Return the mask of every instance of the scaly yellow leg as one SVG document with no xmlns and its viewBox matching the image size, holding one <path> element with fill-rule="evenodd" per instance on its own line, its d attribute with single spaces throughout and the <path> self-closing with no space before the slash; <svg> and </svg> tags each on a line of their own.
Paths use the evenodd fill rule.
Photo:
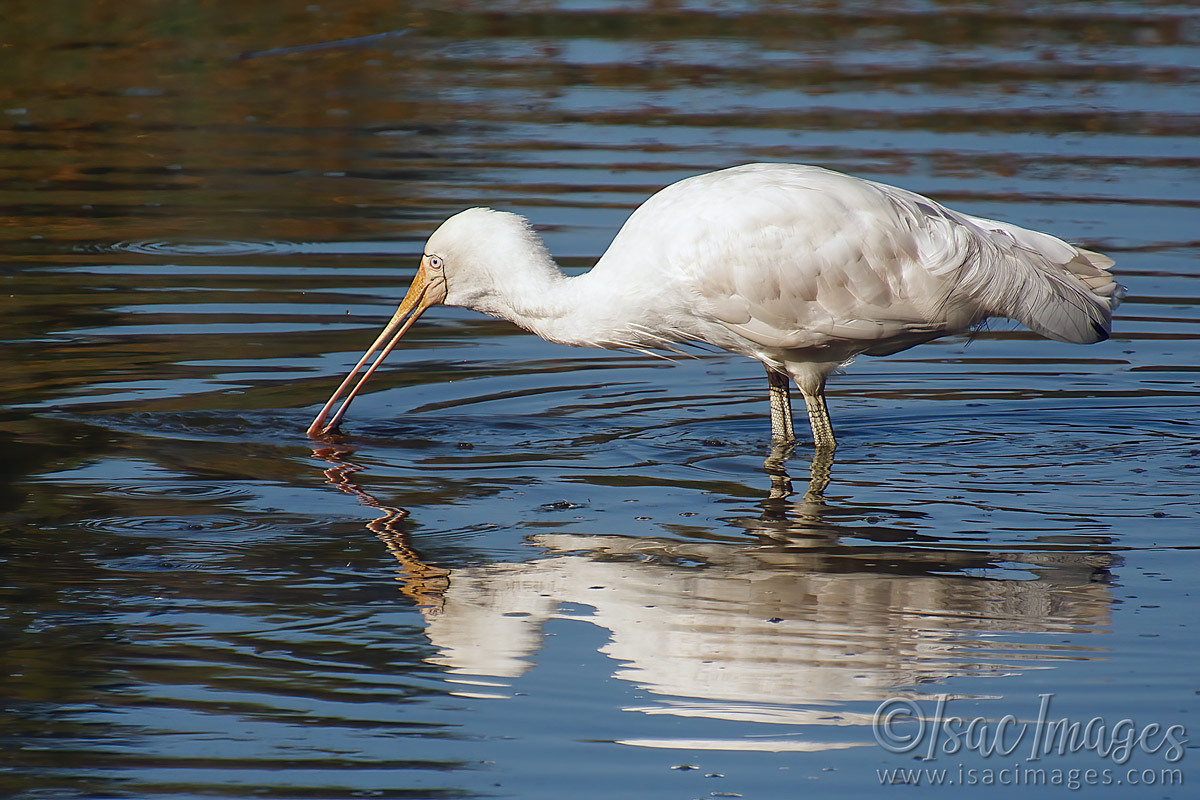
<svg viewBox="0 0 1200 800">
<path fill-rule="evenodd" d="M 767 367 L 772 431 L 772 444 L 776 446 L 793 444 L 795 439 L 790 398 L 790 380 L 789 376 L 775 371 Z"/>
</svg>

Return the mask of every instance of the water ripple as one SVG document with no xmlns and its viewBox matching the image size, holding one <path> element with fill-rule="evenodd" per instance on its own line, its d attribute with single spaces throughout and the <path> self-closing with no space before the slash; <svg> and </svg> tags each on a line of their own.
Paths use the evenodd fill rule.
<svg viewBox="0 0 1200 800">
<path fill-rule="evenodd" d="M 241 517 L 214 515 L 192 515 L 186 516 L 155 515 L 128 517 L 121 516 L 86 519 L 80 522 L 81 527 L 96 532 L 172 537 L 180 533 L 190 537 L 202 534 L 215 535 L 271 530 L 275 527 L 271 522 L 253 520 Z"/>
<path fill-rule="evenodd" d="M 250 493 L 232 487 L 208 484 L 169 482 L 161 483 L 145 483 L 136 485 L 116 486 L 100 493 L 109 496 L 142 499 L 172 498 L 189 500 L 244 499 L 252 497 Z"/>
<path fill-rule="evenodd" d="M 129 253 L 158 256 L 206 257 L 240 257 L 258 255 L 286 255 L 309 252 L 312 246 L 301 243 L 276 240 L 248 240 L 232 241 L 217 239 L 146 239 L 120 241 L 112 243 L 89 243 L 77 245 L 74 249 L 79 252 L 98 253 Z"/>
</svg>

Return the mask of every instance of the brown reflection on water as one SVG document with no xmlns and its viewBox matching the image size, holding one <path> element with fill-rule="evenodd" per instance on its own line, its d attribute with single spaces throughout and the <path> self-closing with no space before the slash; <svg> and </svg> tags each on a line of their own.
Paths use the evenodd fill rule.
<svg viewBox="0 0 1200 800">
<path fill-rule="evenodd" d="M 1128 58 L 1117 67 L 1103 56 L 1113 50 L 1168 48 L 1190 41 L 1186 15 L 1088 18 L 1083 36 L 1073 14 L 1009 15 L 1005 5 L 899 12 L 881 8 L 854 13 L 770 5 L 737 13 L 683 11 L 673 3 L 600 13 L 464 3 L 454 10 L 370 2 L 348 13 L 278 2 L 235 5 L 221 2 L 170 8 L 150 3 L 72 5 L 72 12 L 46 16 L 41 5 L 24 0 L 5 5 L 6 56 L 0 66 L 6 124 L 0 126 L 0 219 L 11 240 L 41 234 L 54 241 L 99 242 L 140 238 L 150 229 L 162 239 L 206 235 L 235 241 L 265 237 L 293 241 L 364 238 L 386 226 L 390 235 L 414 230 L 397 218 L 430 216 L 430 208 L 471 201 L 471 186 L 456 175 L 457 167 L 512 164 L 514 154 L 556 144 L 572 169 L 596 169 L 579 153 L 627 150 L 631 166 L 650 171 L 668 170 L 674 145 L 655 140 L 672 129 L 730 128 L 776 132 L 849 130 L 1133 133 L 1145 136 L 1188 135 L 1196 126 L 1195 113 L 1125 111 L 1083 102 L 1087 85 L 1185 84 L 1194 78 L 1189 67 Z M 655 182 L 589 184 L 576 177 L 491 182 L 489 190 L 513 197 L 608 191 L 613 207 L 627 207 L 626 193 L 656 189 Z M 929 153 L 937 170 L 1009 175 L 1022 163 L 1000 153 Z M 326 42 L 400 29 L 413 34 L 360 47 L 240 59 L 244 51 Z M 1034 98 L 1051 86 L 1064 101 L 1054 108 L 978 106 L 965 91 L 994 93 Z M 550 126 L 586 123 L 607 142 L 557 140 Z M 882 150 L 852 157 L 906 172 L 914 156 Z M 764 157 L 795 158 L 797 147 L 766 139 L 755 143 Z M 752 96 L 732 109 L 727 93 L 731 90 Z M 951 97 L 943 107 L 905 98 Z M 891 98 L 883 108 L 858 90 Z M 629 137 L 625 126 L 660 128 Z M 705 154 L 687 158 L 692 165 L 710 167 Z"/>
</svg>

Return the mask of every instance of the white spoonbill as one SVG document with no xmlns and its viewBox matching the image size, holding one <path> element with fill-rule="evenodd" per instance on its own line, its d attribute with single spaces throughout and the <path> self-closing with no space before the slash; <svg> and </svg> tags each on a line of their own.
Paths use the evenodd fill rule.
<svg viewBox="0 0 1200 800">
<path fill-rule="evenodd" d="M 314 438 L 336 430 L 353 397 L 417 318 L 435 303 L 468 308 L 510 321 L 550 341 L 579 346 L 650 351 L 687 343 L 704 343 L 762 361 L 767 371 L 773 444 L 793 443 L 789 385 L 793 380 L 804 395 L 816 449 L 832 452 L 835 441 L 824 394 L 827 376 L 859 354 L 888 355 L 941 336 L 966 332 L 991 317 L 1014 318 L 1042 336 L 1066 342 L 1092 343 L 1109 338 L 1112 314 L 1124 291 L 1108 270 L 1114 261 L 1043 233 L 955 212 L 919 194 L 812 166 L 756 163 L 689 178 L 662 189 L 635 210 L 591 271 L 574 277 L 564 276 L 527 220 L 515 214 L 474 207 L 448 218 L 429 238 L 413 283 L 391 320 L 307 429 Z M 356 384 L 354 380 L 375 352 L 379 356 Z M 343 393 L 347 399 L 327 423 L 326 418 Z"/>
</svg>

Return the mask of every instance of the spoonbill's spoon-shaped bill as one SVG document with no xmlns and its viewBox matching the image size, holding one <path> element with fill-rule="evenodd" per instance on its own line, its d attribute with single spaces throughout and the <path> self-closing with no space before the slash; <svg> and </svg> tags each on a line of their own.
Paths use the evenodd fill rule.
<svg viewBox="0 0 1200 800">
<path fill-rule="evenodd" d="M 405 296 L 390 321 L 320 411 L 308 429 L 307 434 L 312 438 L 336 429 L 354 397 L 411 326 L 427 308 L 446 300 L 446 284 L 440 257 L 425 256 Z M 347 389 L 351 389 L 341 406 L 326 424 L 325 419 Z M 376 359 L 352 388 L 350 386 L 371 357 L 378 351 Z"/>
<path fill-rule="evenodd" d="M 574 277 L 564 276 L 524 217 L 482 208 L 469 209 L 447 219 L 428 239 L 417 275 L 395 315 L 311 424 L 308 435 L 318 437 L 336 430 L 354 396 L 417 318 L 432 305 L 442 302 L 506 319 L 550 341 L 580 346 L 674 352 L 679 344 L 702 343 L 760 360 L 767 370 L 773 443 L 793 443 L 790 384 L 802 390 L 817 449 L 831 451 L 835 443 L 824 395 L 827 376 L 859 354 L 885 356 L 942 336 L 966 332 L 992 317 L 1013 318 L 1042 336 L 1066 342 L 1091 343 L 1109 338 L 1113 312 L 1125 292 L 1109 272 L 1113 260 L 1043 233 L 956 212 L 913 192 L 809 166 L 781 164 L 752 164 L 688 178 L 659 191 L 634 211 L 591 271 Z M 355 379 L 375 352 L 379 355 L 356 383 Z M 343 394 L 343 405 L 325 421 Z"/>
</svg>

